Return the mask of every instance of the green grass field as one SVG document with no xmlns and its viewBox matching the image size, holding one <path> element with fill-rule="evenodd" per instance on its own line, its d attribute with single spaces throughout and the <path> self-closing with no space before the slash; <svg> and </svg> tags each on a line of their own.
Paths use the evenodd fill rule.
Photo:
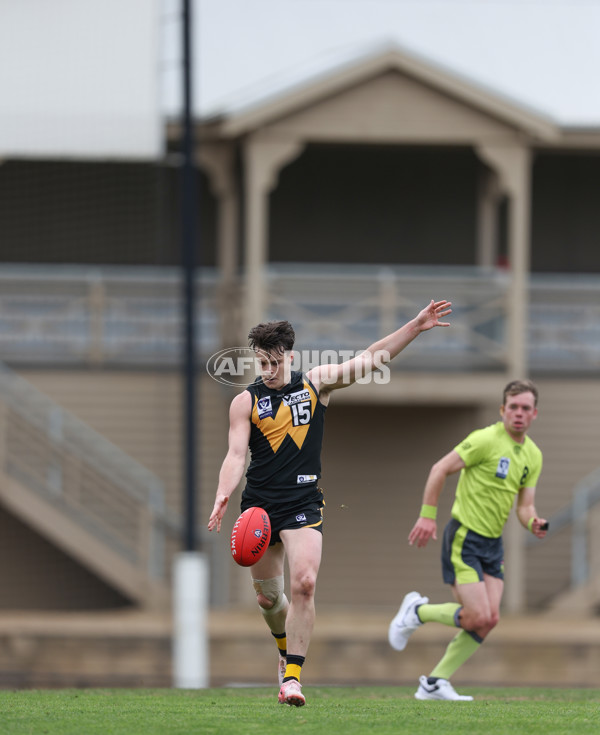
<svg viewBox="0 0 600 735">
<path fill-rule="evenodd" d="M 414 688 L 370 687 L 304 687 L 308 705 L 299 709 L 278 705 L 274 688 L 230 688 L 199 690 L 144 689 L 40 690 L 0 691 L 0 732 L 4 735 L 222 735 L 248 733 L 314 734 L 431 735 L 494 735 L 498 734 L 525 735 L 596 734 L 600 732 L 600 691 L 591 689 L 494 688 L 459 688 L 477 697 L 473 703 L 419 702 L 413 698 Z"/>
</svg>

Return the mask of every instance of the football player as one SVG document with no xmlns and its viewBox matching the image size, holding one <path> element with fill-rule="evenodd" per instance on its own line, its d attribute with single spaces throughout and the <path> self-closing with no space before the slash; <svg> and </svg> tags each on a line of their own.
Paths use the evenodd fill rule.
<svg viewBox="0 0 600 735">
<path fill-rule="evenodd" d="M 230 498 L 242 478 L 248 449 L 251 456 L 241 503 L 241 510 L 256 506 L 265 509 L 270 517 L 272 534 L 268 551 L 250 569 L 259 607 L 278 645 L 279 703 L 298 706 L 305 705 L 300 679 L 315 619 L 314 597 L 322 550 L 323 494 L 319 486 L 324 417 L 332 391 L 347 387 L 377 369 L 382 369 L 421 333 L 438 326 L 450 326 L 440 320 L 451 313 L 450 301 L 431 301 L 417 316 L 399 329 L 369 346 L 364 352 L 341 363 L 319 365 L 304 373 L 292 370 L 295 332 L 287 320 L 256 325 L 249 333 L 249 344 L 257 353 L 261 376 L 232 400 L 230 408 L 229 447 L 221 468 L 214 506 L 208 524 L 209 530 L 219 530 Z M 284 560 L 287 556 L 290 579 L 290 601 L 284 593 Z"/>
</svg>

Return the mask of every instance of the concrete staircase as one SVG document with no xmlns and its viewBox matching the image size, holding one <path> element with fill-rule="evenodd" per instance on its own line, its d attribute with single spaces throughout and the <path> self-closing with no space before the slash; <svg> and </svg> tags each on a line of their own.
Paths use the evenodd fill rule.
<svg viewBox="0 0 600 735">
<path fill-rule="evenodd" d="M 135 604 L 147 609 L 162 609 L 168 604 L 167 545 L 177 525 L 165 510 L 163 487 L 157 477 L 7 368 L 0 365 L 0 503 L 20 520 L 112 586 Z"/>
</svg>

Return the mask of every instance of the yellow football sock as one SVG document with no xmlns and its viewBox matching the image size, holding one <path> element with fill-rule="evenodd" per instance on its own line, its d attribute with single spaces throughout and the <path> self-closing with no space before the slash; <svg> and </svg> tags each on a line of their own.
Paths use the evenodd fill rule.
<svg viewBox="0 0 600 735">
<path fill-rule="evenodd" d="M 280 656 L 285 658 L 287 653 L 287 643 L 286 632 L 279 634 L 272 633 L 276 641 Z"/>
<path fill-rule="evenodd" d="M 291 664 L 287 663 L 286 668 L 284 679 L 294 678 L 300 681 L 301 671 L 301 667 L 296 664 Z"/>
<path fill-rule="evenodd" d="M 284 677 L 284 681 L 285 681 L 291 678 L 297 679 L 300 682 L 301 672 L 302 666 L 305 660 L 305 657 L 297 655 L 288 655 L 287 660 L 286 669 Z"/>
</svg>

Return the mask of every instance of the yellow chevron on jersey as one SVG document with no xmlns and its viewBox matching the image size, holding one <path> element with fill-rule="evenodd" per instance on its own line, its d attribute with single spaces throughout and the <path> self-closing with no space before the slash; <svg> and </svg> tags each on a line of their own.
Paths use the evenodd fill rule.
<svg viewBox="0 0 600 735">
<path fill-rule="evenodd" d="M 309 429 L 310 421 L 314 413 L 318 398 L 314 390 L 307 380 L 303 380 L 302 388 L 283 396 L 275 415 L 270 415 L 268 410 L 261 415 L 258 396 L 254 395 L 254 403 L 251 416 L 252 423 L 257 427 L 269 443 L 275 454 L 288 434 L 299 449 L 301 449 Z"/>
</svg>

